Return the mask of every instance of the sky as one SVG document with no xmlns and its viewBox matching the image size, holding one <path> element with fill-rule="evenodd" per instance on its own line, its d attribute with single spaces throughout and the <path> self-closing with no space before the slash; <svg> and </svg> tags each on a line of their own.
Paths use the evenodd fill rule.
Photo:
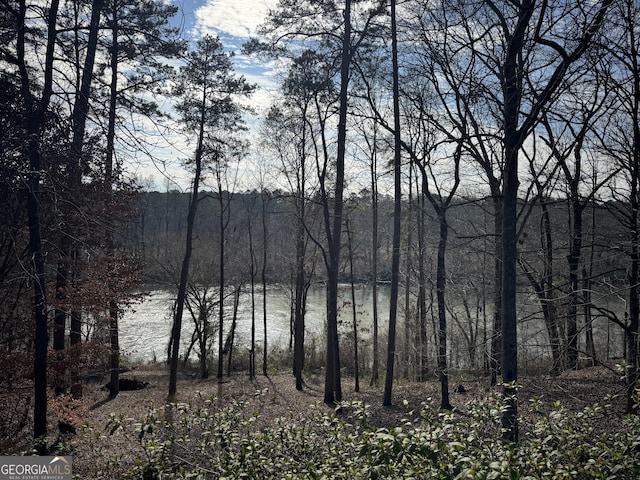
<svg viewBox="0 0 640 480">
<path fill-rule="evenodd" d="M 199 38 L 207 34 L 214 34 L 220 37 L 224 46 L 235 52 L 235 71 L 244 75 L 249 81 L 258 85 L 258 89 L 251 99 L 251 104 L 260 111 L 270 105 L 275 87 L 272 70 L 266 65 L 261 63 L 254 57 L 248 58 L 242 54 L 240 50 L 243 44 L 252 37 L 256 35 L 256 30 L 265 19 L 269 9 L 277 6 L 277 0 L 173 0 L 183 7 L 186 31 L 194 38 Z"/>
<path fill-rule="evenodd" d="M 254 34 L 256 29 L 263 21 L 269 9 L 275 7 L 277 1 L 273 0 L 206 0 L 196 1 L 182 0 L 184 5 L 183 10 L 187 12 L 192 11 L 195 18 L 195 31 L 205 33 L 210 31 L 227 34 L 235 37 L 245 39 Z"/>
<path fill-rule="evenodd" d="M 255 83 L 258 87 L 249 102 L 258 114 L 264 112 L 272 102 L 277 87 L 273 70 L 268 65 L 262 64 L 255 58 L 249 58 L 243 55 L 240 50 L 242 46 L 250 37 L 255 36 L 257 27 L 263 22 L 269 9 L 276 6 L 278 0 L 170 0 L 181 9 L 173 20 L 174 25 L 182 28 L 186 39 L 195 40 L 207 34 L 218 35 L 226 48 L 235 52 L 234 68 L 237 73 L 245 76 L 250 83 Z M 188 156 L 187 146 L 179 140 L 176 147 L 164 149 L 161 145 L 153 154 L 166 159 L 165 163 L 147 164 L 140 167 L 136 173 L 147 185 L 149 189 L 162 190 L 169 188 L 187 190 L 190 185 L 190 174 L 181 168 L 178 158 Z M 248 119 L 249 128 L 256 129 L 259 121 L 256 117 Z"/>
</svg>

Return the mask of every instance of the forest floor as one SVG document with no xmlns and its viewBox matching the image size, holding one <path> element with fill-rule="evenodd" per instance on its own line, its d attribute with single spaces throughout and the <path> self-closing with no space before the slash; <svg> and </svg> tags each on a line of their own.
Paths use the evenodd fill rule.
<svg viewBox="0 0 640 480">
<path fill-rule="evenodd" d="M 110 478 L 125 470 L 135 456 L 142 454 L 139 445 L 120 431 L 108 436 L 106 430 L 111 414 L 122 415 L 130 425 L 144 420 L 150 408 L 160 408 L 165 406 L 168 388 L 168 373 L 161 367 L 141 367 L 123 374 L 123 378 L 135 379 L 149 384 L 143 390 L 121 391 L 115 399 L 107 400 L 108 393 L 98 384 L 85 386 L 83 406 L 76 409 L 76 419 L 84 422 L 85 428 L 79 428 L 76 434 L 63 436 L 65 454 L 73 456 L 73 472 L 79 478 Z M 324 395 L 324 375 L 311 375 L 306 378 L 306 389 L 297 392 L 293 376 L 286 374 L 259 376 L 252 383 L 245 372 L 238 372 L 220 382 L 215 378 L 204 380 L 182 377 L 178 383 L 177 402 L 191 402 L 200 393 L 208 397 L 215 397 L 218 406 L 225 407 L 235 400 L 243 400 L 257 404 L 256 391 L 264 391 L 264 396 L 259 404 L 261 425 L 274 424 L 278 417 L 301 419 L 318 409 L 309 408 L 315 404 L 328 411 L 329 407 L 322 404 Z M 623 416 L 625 402 L 624 387 L 619 375 L 611 368 L 599 366 L 564 373 L 559 376 L 528 376 L 520 380 L 519 396 L 521 415 L 527 415 L 529 398 L 539 397 L 547 406 L 557 402 L 570 411 L 576 411 L 612 396 L 610 413 L 615 416 Z M 361 401 L 369 405 L 371 420 L 374 425 L 382 427 L 398 426 L 414 412 L 419 412 L 421 403 L 430 398 L 437 407 L 440 399 L 440 386 L 437 380 L 420 383 L 397 382 L 393 387 L 393 407 L 382 407 L 383 383 L 376 387 L 369 386 L 368 381 L 360 380 L 360 392 L 354 392 L 354 378 L 343 378 L 343 398 L 348 401 Z M 484 399 L 499 391 L 498 387 L 488 388 L 488 379 L 452 373 L 450 378 L 451 404 L 462 412 L 469 400 Z M 618 422 L 606 417 L 597 429 L 603 431 L 613 428 Z"/>
</svg>

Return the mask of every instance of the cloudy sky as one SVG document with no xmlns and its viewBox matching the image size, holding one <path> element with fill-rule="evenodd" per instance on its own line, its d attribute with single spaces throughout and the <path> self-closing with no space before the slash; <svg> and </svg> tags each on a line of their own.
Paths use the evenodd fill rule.
<svg viewBox="0 0 640 480">
<path fill-rule="evenodd" d="M 243 74 L 252 82 L 258 83 L 260 90 L 253 99 L 254 105 L 262 106 L 267 101 L 265 90 L 273 89 L 272 73 L 266 66 L 259 64 L 255 58 L 247 59 L 241 55 L 240 48 L 250 37 L 255 36 L 257 27 L 264 21 L 269 9 L 276 6 L 278 0 L 174 0 L 182 10 L 182 16 L 179 15 L 186 33 L 192 38 L 199 38 L 207 34 L 218 35 L 226 47 L 236 52 L 235 64 L 236 71 Z"/>
<path fill-rule="evenodd" d="M 255 33 L 257 28 L 264 20 L 269 9 L 276 6 L 278 0 L 172 0 L 180 9 L 173 23 L 182 28 L 186 37 L 195 40 L 207 34 L 218 35 L 226 48 L 233 50 L 236 54 L 234 60 L 236 72 L 245 76 L 249 82 L 258 84 L 258 88 L 252 97 L 250 102 L 253 108 L 260 114 L 272 103 L 276 87 L 273 72 L 268 66 L 259 63 L 257 59 L 244 57 L 240 51 L 241 46 Z M 158 144 L 158 149 L 152 153 L 159 159 L 154 163 L 141 161 L 133 173 L 139 177 L 150 189 L 163 190 L 167 188 L 186 190 L 190 187 L 191 175 L 181 167 L 180 160 L 188 156 L 191 147 L 185 144 L 183 140 L 175 140 L 173 147 L 166 147 Z M 257 128 L 258 118 L 249 119 L 249 128 Z M 243 183 L 251 183 L 251 178 L 245 178 Z M 251 176 L 251 172 L 245 172 L 245 176 Z"/>
<path fill-rule="evenodd" d="M 188 0 L 177 0 L 183 2 L 185 14 L 193 11 L 195 32 L 202 33 L 212 31 L 216 33 L 229 35 L 238 38 L 245 39 L 254 34 L 257 27 L 263 20 L 269 8 L 275 7 L 277 0 L 204 0 L 200 1 Z"/>
</svg>

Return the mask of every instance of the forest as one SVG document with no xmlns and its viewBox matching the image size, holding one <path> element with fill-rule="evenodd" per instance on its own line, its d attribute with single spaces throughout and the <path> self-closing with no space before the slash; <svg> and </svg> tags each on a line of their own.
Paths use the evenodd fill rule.
<svg viewBox="0 0 640 480">
<path fill-rule="evenodd" d="M 103 399 L 86 412 L 118 404 L 131 369 L 151 367 L 133 364 L 119 348 L 123 316 L 135 311 L 153 287 L 173 292 L 165 355 L 153 367 L 166 375 L 164 422 L 155 411 L 131 426 L 114 412 L 103 429 L 142 448 L 142 455 L 126 474 L 134 478 L 270 478 L 386 478 L 393 473 L 410 478 L 637 478 L 640 351 L 640 5 L 636 0 L 565 1 L 437 0 L 280 0 L 271 7 L 256 32 L 239 43 L 211 33 L 196 35 L 181 26 L 179 3 L 156 0 L 43 1 L 0 0 L 0 194 L 4 207 L 0 213 L 0 406 L 0 453 L 75 454 L 65 435 L 94 428 L 72 409 L 96 395 L 94 379 L 107 384 Z M 294 392 L 321 390 L 321 404 L 334 409 L 305 423 L 251 430 L 262 421 L 245 412 L 241 398 L 213 414 L 211 399 L 182 403 L 185 378 L 216 379 L 219 393 L 230 376 L 245 376 L 256 385 L 255 401 L 264 406 L 258 384 L 275 371 L 286 371 Z M 604 403 L 570 415 L 558 405 L 547 411 L 522 394 L 521 384 L 529 378 L 571 378 L 581 372 L 606 372 L 617 380 L 618 428 L 597 437 L 588 433 L 609 414 Z M 437 381 L 437 398 L 415 407 L 407 424 L 379 425 L 363 404 L 348 401 L 345 384 L 352 379 L 378 392 L 380 405 L 393 412 L 402 386 Z M 267 347 L 267 292 L 276 286 L 289 291 L 289 347 L 277 353 Z M 471 372 L 495 397 L 467 403 L 464 419 L 457 419 L 452 377 Z M 305 323 L 308 291 L 318 286 L 327 291 L 322 339 L 310 339 Z M 262 88 L 247 75 L 246 65 L 268 67 L 275 86 L 265 107 L 258 99 Z M 366 286 L 372 294 L 370 325 L 360 320 L 354 290 Z M 238 322 L 251 327 L 250 347 L 237 349 L 234 336 Z M 192 435 L 200 437 L 201 456 L 183 453 Z M 304 468 L 281 459 L 286 442 Z M 238 318 L 240 298 L 251 303 L 251 318 Z M 193 332 L 188 353 L 181 347 L 187 322 Z M 389 288 L 389 304 L 379 309 L 378 289 Z M 140 174 L 150 163 L 163 181 Z M 330 437 L 338 449 L 322 450 Z M 351 300 L 338 292 L 350 287 Z M 282 452 L 269 447 L 280 440 Z"/>
</svg>

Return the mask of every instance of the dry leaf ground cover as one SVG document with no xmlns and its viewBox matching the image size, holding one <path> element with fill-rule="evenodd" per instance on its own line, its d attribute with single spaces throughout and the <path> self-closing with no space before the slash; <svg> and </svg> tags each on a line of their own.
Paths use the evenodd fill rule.
<svg viewBox="0 0 640 480">
<path fill-rule="evenodd" d="M 83 425 L 75 435 L 62 436 L 64 452 L 73 456 L 74 471 L 79 478 L 117 478 L 124 475 L 146 455 L 136 438 L 134 425 L 144 422 L 151 409 L 159 409 L 156 415 L 163 415 L 169 377 L 164 369 L 144 367 L 127 373 L 123 376 L 149 383 L 144 390 L 123 391 L 114 399 L 106 401 L 107 393 L 98 385 L 86 385 L 82 419 Z M 308 376 L 304 391 L 296 391 L 293 376 L 279 373 L 268 377 L 260 376 L 252 382 L 245 373 L 237 373 L 219 382 L 217 378 L 200 380 L 183 377 L 179 380 L 177 402 L 189 403 L 204 398 L 214 399 L 209 404 L 211 408 L 224 408 L 237 402 L 246 403 L 245 410 L 259 414 L 254 426 L 257 430 L 271 428 L 281 419 L 303 422 L 310 416 L 331 409 L 323 404 L 323 378 L 321 374 Z M 565 373 L 558 377 L 544 376 L 522 378 L 519 395 L 522 415 L 529 415 L 533 404 L 528 399 L 538 399 L 535 403 L 538 413 L 543 409 L 551 410 L 555 401 L 573 413 L 609 397 L 611 408 L 594 423 L 594 435 L 601 432 L 614 431 L 623 423 L 624 387 L 618 375 L 612 369 L 600 366 Z M 347 378 L 342 380 L 345 400 L 368 403 L 369 422 L 374 426 L 391 428 L 402 424 L 404 420 L 418 413 L 423 402 L 431 398 L 437 406 L 439 399 L 439 385 L 437 381 L 418 383 L 398 383 L 394 388 L 394 407 L 381 407 L 382 388 L 370 386 L 361 380 L 361 392 L 354 392 L 353 379 Z M 487 388 L 487 379 L 453 374 L 451 380 L 451 391 L 460 384 L 464 393 L 452 393 L 451 402 L 460 415 L 465 415 L 466 406 L 472 401 L 486 399 L 500 390 Z M 120 428 L 109 434 L 115 417 L 131 428 L 126 432 Z"/>
</svg>

